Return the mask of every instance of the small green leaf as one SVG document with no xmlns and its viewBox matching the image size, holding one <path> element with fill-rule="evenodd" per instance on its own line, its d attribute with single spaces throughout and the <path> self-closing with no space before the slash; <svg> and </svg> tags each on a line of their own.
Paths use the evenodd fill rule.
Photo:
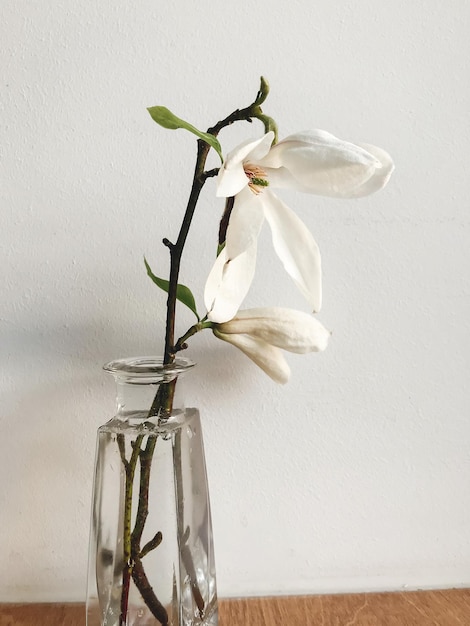
<svg viewBox="0 0 470 626">
<path fill-rule="evenodd" d="M 161 106 L 156 106 L 147 108 L 153 120 L 163 127 L 169 129 L 173 130 L 181 128 L 185 129 L 199 137 L 213 148 L 219 156 L 222 163 L 223 161 L 222 150 L 219 142 L 216 137 L 208 133 L 202 132 L 187 122 L 177 117 L 168 108 Z"/>
<path fill-rule="evenodd" d="M 195 315 L 198 321 L 200 321 L 197 311 L 194 297 L 190 289 L 184 285 L 178 284 L 176 296 L 178 300 L 189 308 Z M 169 281 L 158 277 L 154 275 L 147 261 L 144 256 L 144 260 L 148 275 L 157 286 L 167 293 L 169 289 Z"/>
</svg>

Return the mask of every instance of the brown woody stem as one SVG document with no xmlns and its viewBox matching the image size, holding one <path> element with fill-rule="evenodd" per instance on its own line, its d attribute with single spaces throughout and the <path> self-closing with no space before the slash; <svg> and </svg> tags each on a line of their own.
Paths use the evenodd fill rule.
<svg viewBox="0 0 470 626">
<path fill-rule="evenodd" d="M 165 608 L 157 598 L 146 576 L 140 557 L 136 556 L 133 566 L 132 573 L 132 577 L 144 600 L 154 616 L 164 626 L 168 626 L 168 614 Z"/>
</svg>

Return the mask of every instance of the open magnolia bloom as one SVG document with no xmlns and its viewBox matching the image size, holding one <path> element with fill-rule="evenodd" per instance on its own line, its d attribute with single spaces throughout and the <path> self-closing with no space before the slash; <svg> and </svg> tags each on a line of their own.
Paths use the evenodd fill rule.
<svg viewBox="0 0 470 626">
<path fill-rule="evenodd" d="M 290 375 L 290 369 L 282 353 L 281 349 L 300 354 L 311 352 L 323 351 L 326 347 L 331 333 L 321 324 L 309 314 L 295 310 L 277 307 L 251 309 L 239 311 L 235 317 L 229 321 L 214 325 L 213 332 L 217 337 L 234 345 L 242 351 L 275 381 L 279 383 L 286 383 Z"/>
<path fill-rule="evenodd" d="M 370 145 L 359 146 L 338 139 L 326 131 L 314 130 L 291 135 L 271 148 L 274 135 L 271 131 L 258 140 L 245 142 L 229 153 L 218 174 L 217 193 L 218 197 L 235 197 L 227 231 L 224 252 L 218 258 L 208 278 L 205 291 L 205 302 L 210 320 L 217 322 L 227 321 L 235 315 L 250 286 L 254 273 L 257 237 L 265 220 L 270 224 L 275 250 L 285 268 L 316 313 L 321 308 L 321 260 L 318 247 L 311 233 L 295 213 L 272 192 L 271 188 L 288 188 L 319 195 L 346 198 L 355 198 L 371 194 L 385 186 L 394 168 L 391 158 L 385 151 Z"/>
</svg>

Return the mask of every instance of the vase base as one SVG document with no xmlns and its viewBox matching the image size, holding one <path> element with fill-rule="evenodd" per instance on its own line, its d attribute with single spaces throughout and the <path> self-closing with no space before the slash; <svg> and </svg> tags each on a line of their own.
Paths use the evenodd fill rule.
<svg viewBox="0 0 470 626">
<path fill-rule="evenodd" d="M 90 600 L 88 604 L 86 624 L 89 626 L 120 626 L 120 619 L 119 610 L 115 611 L 112 607 L 108 607 L 104 615 L 99 605 L 97 597 L 94 601 Z M 169 619 L 167 626 L 218 626 L 218 609 L 217 600 L 215 600 L 205 613 L 204 618 L 188 615 L 184 615 L 181 619 L 177 617 Z M 160 622 L 152 615 L 148 613 L 148 609 L 130 609 L 128 615 L 127 626 L 161 626 Z M 169 615 L 171 615 L 172 607 L 168 605 L 167 610 Z"/>
</svg>

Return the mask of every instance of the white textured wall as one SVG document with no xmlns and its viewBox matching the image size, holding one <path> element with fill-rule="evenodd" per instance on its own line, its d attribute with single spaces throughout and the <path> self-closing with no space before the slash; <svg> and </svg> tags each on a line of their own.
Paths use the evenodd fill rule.
<svg viewBox="0 0 470 626">
<path fill-rule="evenodd" d="M 468 352 L 470 347 L 469 240 L 469 60 L 470 4 L 462 0 L 330 1 L 282 0 L 173 2 L 109 0 L 99 2 L 3 0 L 0 38 L 2 53 L 1 93 L 0 332 L 1 359 L 0 514 L 0 600 L 75 600 L 84 598 L 88 525 L 95 430 L 113 411 L 113 386 L 99 370 L 102 363 L 114 357 L 161 352 L 163 299 L 144 274 L 143 253 L 160 269 L 168 262 L 161 236 L 174 236 L 188 191 L 195 149 L 191 135 L 160 130 L 149 118 L 145 107 L 161 103 L 203 128 L 254 98 L 262 72 L 273 88 L 265 109 L 279 120 L 281 135 L 318 126 L 352 141 L 375 143 L 393 154 L 398 168 L 390 186 L 380 194 L 358 201 L 337 201 L 294 194 L 283 196 L 311 228 L 322 249 L 324 266 L 324 306 L 319 319 L 335 332 L 326 354 L 288 357 L 294 374 L 288 387 L 278 387 L 233 348 L 205 335 L 194 339 L 188 354 L 200 364 L 188 384 L 187 397 L 203 411 L 221 595 L 383 589 L 470 584 L 470 533 Z M 216 232 L 220 206 L 211 183 L 205 190 L 183 264 L 182 279 L 200 296 L 215 245 L 201 243 Z M 275 260 L 267 232 L 263 234 L 257 279 L 246 304 L 306 307 Z M 220 136 L 225 149 L 261 130 L 243 125 Z M 180 329 L 192 320 L 183 313 Z"/>
</svg>

